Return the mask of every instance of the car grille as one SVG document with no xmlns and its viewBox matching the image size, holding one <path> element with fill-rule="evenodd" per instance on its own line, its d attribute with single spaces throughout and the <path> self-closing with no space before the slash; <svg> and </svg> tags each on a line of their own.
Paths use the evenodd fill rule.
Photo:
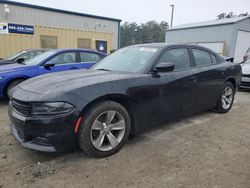
<svg viewBox="0 0 250 188">
<path fill-rule="evenodd" d="M 250 78 L 250 74 L 243 74 L 242 77 L 246 77 Z"/>
<path fill-rule="evenodd" d="M 241 82 L 240 86 L 246 87 L 250 87 L 250 82 Z"/>
<path fill-rule="evenodd" d="M 12 99 L 11 102 L 12 107 L 13 107 L 16 112 L 22 115 L 27 116 L 30 114 L 31 108 L 30 103 L 21 101 L 14 99 Z"/>
</svg>

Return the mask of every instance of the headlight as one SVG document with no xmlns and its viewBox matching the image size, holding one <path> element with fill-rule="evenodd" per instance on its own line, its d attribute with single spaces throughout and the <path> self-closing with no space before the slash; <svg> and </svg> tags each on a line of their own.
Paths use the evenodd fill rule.
<svg viewBox="0 0 250 188">
<path fill-rule="evenodd" d="M 67 113 L 73 110 L 74 108 L 74 106 L 68 103 L 64 102 L 50 102 L 46 103 L 33 103 L 32 106 L 32 114 L 35 115 L 53 115 Z"/>
<path fill-rule="evenodd" d="M 0 76 L 0 81 L 3 77 Z"/>
</svg>

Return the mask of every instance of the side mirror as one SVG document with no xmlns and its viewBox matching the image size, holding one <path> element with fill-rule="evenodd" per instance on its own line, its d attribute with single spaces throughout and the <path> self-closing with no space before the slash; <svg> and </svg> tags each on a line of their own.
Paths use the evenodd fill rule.
<svg viewBox="0 0 250 188">
<path fill-rule="evenodd" d="M 21 64 L 26 60 L 23 58 L 18 58 L 16 61 L 17 63 Z"/>
<path fill-rule="evenodd" d="M 175 67 L 174 63 L 170 62 L 164 62 L 157 64 L 157 66 L 155 68 L 156 71 L 159 72 L 169 72 L 173 71 Z"/>
<path fill-rule="evenodd" d="M 46 62 L 43 66 L 45 67 L 43 68 L 49 69 L 51 67 L 55 66 L 55 63 L 50 62 Z"/>
</svg>

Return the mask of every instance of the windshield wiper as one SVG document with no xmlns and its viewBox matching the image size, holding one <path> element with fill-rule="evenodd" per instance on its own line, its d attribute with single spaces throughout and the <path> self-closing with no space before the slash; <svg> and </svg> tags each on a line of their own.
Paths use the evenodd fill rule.
<svg viewBox="0 0 250 188">
<path fill-rule="evenodd" d="M 106 69 L 97 69 L 96 70 L 106 71 L 110 71 L 112 70 Z"/>
<path fill-rule="evenodd" d="M 20 62 L 18 61 L 15 63 L 19 64 L 26 65 L 24 62 Z"/>
</svg>

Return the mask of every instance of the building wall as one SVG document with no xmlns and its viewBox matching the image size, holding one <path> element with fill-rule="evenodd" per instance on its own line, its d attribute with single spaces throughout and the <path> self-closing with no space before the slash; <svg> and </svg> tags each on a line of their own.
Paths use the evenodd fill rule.
<svg viewBox="0 0 250 188">
<path fill-rule="evenodd" d="M 235 50 L 236 44 L 238 32 L 239 30 L 246 31 L 250 32 L 250 18 L 248 18 L 246 19 L 241 21 L 234 24 L 233 27 L 233 38 L 232 36 L 233 40 L 232 43 L 233 53 Z M 250 47 L 250 44 L 249 45 Z"/>
<path fill-rule="evenodd" d="M 104 40 L 108 32 L 112 37 L 112 43 L 110 46 L 111 49 L 116 49 L 120 46 L 118 45 L 119 41 L 119 21 L 108 20 L 96 18 L 81 16 L 62 13 L 45 10 L 41 10 L 39 9 L 8 4 L 9 9 L 10 7 L 10 12 L 7 17 L 4 13 L 4 4 L 0 3 L 0 22 L 4 22 L 20 24 L 46 27 L 61 28 L 65 28 L 74 30 L 82 30 L 86 33 L 90 32 L 99 34 L 95 35 L 91 35 L 95 38 L 92 39 L 97 39 Z M 106 33 L 103 36 L 102 33 Z"/>
<path fill-rule="evenodd" d="M 0 58 L 4 58 L 9 55 L 21 50 L 31 48 L 41 48 L 41 40 L 40 36 L 42 35 L 51 36 L 57 36 L 57 47 L 60 48 L 76 48 L 78 47 L 77 40 L 79 38 L 87 38 L 92 39 L 91 46 L 92 49 L 95 49 L 95 40 L 101 39 L 107 41 L 108 41 L 108 53 L 112 48 L 113 50 L 113 44 L 114 34 L 112 33 L 98 32 L 88 31 L 73 29 L 68 29 L 49 27 L 39 26 L 35 26 L 35 34 L 33 35 L 8 34 L 0 34 Z"/>
<path fill-rule="evenodd" d="M 227 25 L 223 25 L 206 27 L 194 28 L 190 28 L 175 30 L 167 30 L 166 35 L 166 39 L 164 40 L 168 43 L 196 43 L 201 42 L 199 43 L 206 42 L 224 42 L 224 51 L 223 55 L 228 56 L 233 56 L 234 54 L 234 48 L 232 45 L 235 40 L 233 37 L 234 31 L 234 30 L 231 23 Z"/>
</svg>

